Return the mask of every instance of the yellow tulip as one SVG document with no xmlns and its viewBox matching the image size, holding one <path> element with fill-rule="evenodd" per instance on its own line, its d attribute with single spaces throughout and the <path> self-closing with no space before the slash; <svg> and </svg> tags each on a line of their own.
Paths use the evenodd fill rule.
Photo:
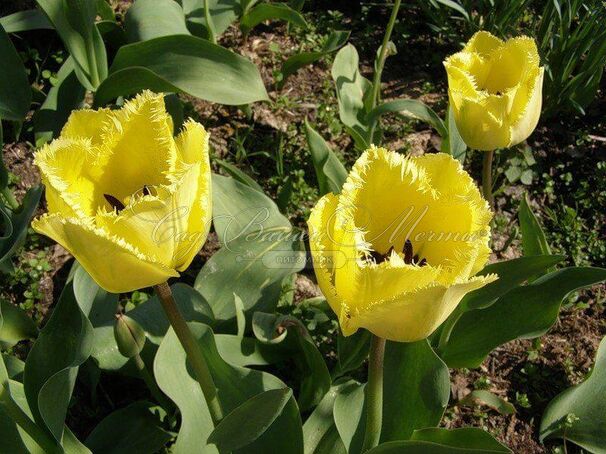
<svg viewBox="0 0 606 454">
<path fill-rule="evenodd" d="M 540 117 L 544 68 L 539 66 L 540 61 L 535 41 L 528 37 L 516 37 L 505 42 L 485 31 L 480 31 L 473 36 L 462 51 L 447 58 L 444 63 L 448 75 L 449 97 L 457 127 L 463 139 L 470 148 L 481 150 L 491 150 L 510 147 L 523 141 L 534 131 Z"/>
<path fill-rule="evenodd" d="M 191 120 L 186 122 L 181 133 L 174 138 L 172 120 L 166 111 L 162 95 L 146 91 L 124 105 L 120 110 L 82 110 L 73 112 L 58 138 L 36 152 L 35 163 L 39 167 L 46 189 L 47 213 L 32 222 L 33 229 L 53 239 L 69 250 L 99 285 L 112 293 L 125 292 L 161 283 L 187 268 L 206 239 L 211 223 L 211 183 L 207 132 L 201 125 Z"/>
<path fill-rule="evenodd" d="M 394 341 L 411 342 L 428 337 L 452 312 L 466 294 L 495 280 L 495 275 L 473 277 L 488 260 L 491 212 L 472 179 L 455 159 L 445 154 L 430 154 L 419 157 L 406 158 L 396 153 L 374 147 L 365 152 L 353 166 L 340 195 L 326 194 L 313 209 L 308 222 L 310 247 L 318 283 L 333 311 L 338 315 L 343 335 L 351 335 L 361 328 L 366 328 L 377 336 Z"/>
</svg>

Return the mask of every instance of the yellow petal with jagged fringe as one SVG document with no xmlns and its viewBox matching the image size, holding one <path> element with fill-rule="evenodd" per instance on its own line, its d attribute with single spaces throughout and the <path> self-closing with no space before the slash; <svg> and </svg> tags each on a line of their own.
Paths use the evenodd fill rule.
<svg viewBox="0 0 606 454">
<path fill-rule="evenodd" d="M 75 111 L 68 120 L 59 137 L 38 151 L 35 160 L 41 172 L 49 213 L 33 221 L 32 225 L 35 230 L 52 238 L 71 252 L 99 285 L 111 292 L 125 292 L 158 284 L 186 269 L 205 241 L 210 228 L 211 216 L 211 176 L 207 134 L 202 126 L 191 120 L 186 122 L 181 133 L 173 138 L 173 121 L 166 111 L 162 95 L 145 91 L 114 112 L 108 109 Z"/>
<path fill-rule="evenodd" d="M 311 251 L 318 282 L 332 309 L 338 316 L 344 335 L 350 335 L 364 327 L 376 335 L 390 340 L 410 342 L 427 337 L 449 316 L 466 294 L 495 280 L 495 275 L 473 277 L 488 260 L 491 212 L 472 179 L 455 159 L 445 153 L 408 158 L 381 148 L 373 147 L 365 152 L 354 165 L 339 195 L 329 194 L 323 197 L 314 208 L 308 221 Z"/>
</svg>

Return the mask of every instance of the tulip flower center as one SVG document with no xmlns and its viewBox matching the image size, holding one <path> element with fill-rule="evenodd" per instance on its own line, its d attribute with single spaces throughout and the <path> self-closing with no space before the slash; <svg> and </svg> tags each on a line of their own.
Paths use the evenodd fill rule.
<svg viewBox="0 0 606 454">
<path fill-rule="evenodd" d="M 402 253 L 403 257 L 405 263 L 415 265 L 422 267 L 428 264 L 426 258 L 420 258 L 418 254 L 414 254 L 413 245 L 411 241 L 407 239 L 404 244 Z M 370 256 L 374 261 L 377 264 L 383 263 L 384 261 L 389 260 L 389 256 L 394 252 L 394 248 L 392 245 L 385 254 L 381 254 L 373 249 L 370 253 Z"/>
<path fill-rule="evenodd" d="M 107 202 L 110 206 L 112 210 L 116 210 L 119 214 L 123 209 L 124 210 L 126 206 L 121 200 L 114 196 L 110 194 L 104 193 L 103 196 Z M 144 196 L 151 195 L 151 188 L 147 185 L 143 185 L 142 189 L 131 196 L 127 197 L 128 201 L 134 196 L 140 195 L 139 192 Z"/>
</svg>

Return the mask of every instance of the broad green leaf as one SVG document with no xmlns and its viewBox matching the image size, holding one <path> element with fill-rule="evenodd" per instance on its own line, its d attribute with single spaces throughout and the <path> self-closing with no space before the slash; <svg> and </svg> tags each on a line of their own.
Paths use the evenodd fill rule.
<svg viewBox="0 0 606 454">
<path fill-rule="evenodd" d="M 139 41 L 144 41 L 162 36 L 177 35 L 183 34 L 188 35 L 190 34 L 187 28 L 183 10 L 179 4 L 173 0 L 136 0 L 132 6 L 127 10 L 124 23 L 127 40 L 131 43 Z"/>
<path fill-rule="evenodd" d="M 9 378 L 16 380 L 21 380 L 25 364 L 24 362 L 15 356 L 8 354 L 2 353 L 1 356 L 4 361 Z"/>
<path fill-rule="evenodd" d="M 188 28 L 193 34 L 202 38 L 208 38 L 207 26 L 205 15 L 205 2 L 207 1 L 209 6 L 212 24 L 214 30 L 215 36 L 219 36 L 243 13 L 244 9 L 241 5 L 239 0 L 182 0 L 183 9 L 187 19 L 187 24 Z"/>
<path fill-rule="evenodd" d="M 448 131 L 442 119 L 428 106 L 419 100 L 413 99 L 400 99 L 383 103 L 372 110 L 368 116 L 368 123 L 377 122 L 381 115 L 388 113 L 397 113 L 404 116 L 421 120 L 429 124 L 434 127 L 441 137 L 448 137 Z"/>
<path fill-rule="evenodd" d="M 73 60 L 70 56 L 61 67 L 57 75 L 57 83 L 50 88 L 46 99 L 38 111 L 34 114 L 34 129 L 37 146 L 58 136 L 72 111 L 80 106 L 84 99 L 86 89 L 81 84 L 76 75 Z"/>
<path fill-rule="evenodd" d="M 449 106 L 445 123 L 448 132 L 447 136 L 443 136 L 442 139 L 441 151 L 445 152 L 451 155 L 462 163 L 464 163 L 466 155 L 467 146 L 460 135 L 457 128 L 452 107 Z"/>
<path fill-rule="evenodd" d="M 5 29 L 0 24 L 0 60 L 3 66 L 2 73 L 2 77 L 0 77 L 0 119 L 19 121 L 23 120 L 29 109 L 31 101 L 31 89 L 28 80 L 25 68 Z"/>
<path fill-rule="evenodd" d="M 563 438 L 574 443 L 591 452 L 598 454 L 606 453 L 606 401 L 604 397 L 606 393 L 606 337 L 600 343 L 593 369 L 587 379 L 582 383 L 566 390 L 554 398 L 547 407 L 542 417 L 540 429 L 540 441 L 551 438 Z"/>
<path fill-rule="evenodd" d="M 254 311 L 272 312 L 277 305 L 282 289 L 282 282 L 284 278 L 303 269 L 305 262 L 304 246 L 297 231 L 282 228 L 253 232 L 232 241 L 213 255 L 204 265 L 197 277 L 194 286 L 210 304 L 217 322 L 235 322 L 236 313 L 233 301 L 233 293 L 238 294 L 243 302 L 246 315 L 249 319 Z"/>
<path fill-rule="evenodd" d="M 234 165 L 226 161 L 218 159 L 215 159 L 215 163 L 216 163 L 230 176 L 234 179 L 243 184 L 264 194 L 263 188 L 251 177 Z"/>
<path fill-rule="evenodd" d="M 456 448 L 465 448 L 471 450 L 489 450 L 489 452 L 493 452 L 510 453 L 511 451 L 491 436 L 487 431 L 477 428 L 462 428 L 450 430 L 442 428 L 427 428 L 418 430 L 411 435 L 411 440 L 432 442 Z"/>
<path fill-rule="evenodd" d="M 248 34 L 250 30 L 262 22 L 269 20 L 283 20 L 293 25 L 306 28 L 307 24 L 304 18 L 301 14 L 284 3 L 261 3 L 248 11 L 243 15 L 240 21 L 240 27 L 244 35 Z"/>
<path fill-rule="evenodd" d="M 127 315 L 134 320 L 143 328 L 147 335 L 148 340 L 153 343 L 159 345 L 170 326 L 168 319 L 156 294 L 149 299 L 128 312 Z M 185 320 L 199 322 L 211 325 L 214 323 L 214 317 L 211 309 L 207 301 L 196 291 L 191 287 L 183 283 L 176 283 L 170 286 L 178 308 Z"/>
<path fill-rule="evenodd" d="M 339 391 L 347 383 L 342 383 L 332 387 L 307 419 L 303 427 L 303 434 L 305 442 L 304 454 L 347 454 L 347 450 L 341 439 L 335 424 L 333 413 L 334 403 Z"/>
<path fill-rule="evenodd" d="M 290 359 L 290 353 L 280 349 L 276 349 L 254 338 L 246 337 L 240 337 L 236 335 L 220 334 L 216 334 L 215 339 L 220 356 L 231 365 L 244 367 L 251 366 L 264 366 L 272 364 L 276 364 Z"/>
<path fill-rule="evenodd" d="M 13 346 L 20 341 L 27 339 L 32 339 L 36 337 L 38 333 L 36 325 L 28 315 L 23 310 L 0 297 L 0 344 L 7 348 Z"/>
<path fill-rule="evenodd" d="M 450 381 L 448 368 L 432 349 L 427 340 L 411 343 L 387 342 L 384 363 L 384 396 L 390 396 L 384 399 L 383 406 L 383 419 L 381 435 L 381 442 L 409 439 L 414 430 L 438 425 L 447 406 L 450 394 Z"/>
<path fill-rule="evenodd" d="M 337 97 L 339 105 L 339 114 L 341 120 L 354 140 L 357 148 L 362 149 L 367 149 L 373 139 L 369 137 L 370 131 L 370 122 L 368 121 L 366 104 L 372 90 L 372 83 L 362 76 L 359 70 L 359 57 L 357 51 L 353 45 L 349 44 L 339 50 L 335 57 L 332 68 L 331 74 L 336 85 Z"/>
<path fill-rule="evenodd" d="M 115 454 L 131 452 L 140 453 L 146 453 L 159 452 L 173 436 L 163 429 L 155 408 L 151 403 L 143 401 L 137 401 L 106 416 L 93 430 L 87 438 L 85 443 L 88 448 L 96 453 Z"/>
<path fill-rule="evenodd" d="M 484 405 L 493 409 L 503 415 L 507 415 L 515 413 L 515 407 L 509 402 L 487 390 L 474 390 L 459 401 L 459 405 Z"/>
<path fill-rule="evenodd" d="M 367 454 L 496 454 L 510 451 L 497 450 L 490 448 L 479 448 L 457 447 L 449 445 L 436 443 L 428 441 L 412 440 L 396 441 L 382 444 L 368 451 Z"/>
<path fill-rule="evenodd" d="M 232 178 L 214 174 L 212 178 L 213 188 L 213 224 L 218 237 L 223 245 L 228 244 L 240 238 L 245 238 L 250 234 L 256 232 L 261 233 L 274 230 L 287 232 L 291 230 L 291 224 L 280 212 L 275 203 L 263 193 L 243 184 Z"/>
<path fill-rule="evenodd" d="M 336 194 L 340 193 L 341 188 L 347 177 L 347 171 L 343 165 L 319 133 L 313 129 L 306 119 L 305 122 L 305 132 L 315 170 L 321 197 L 329 192 Z"/>
<path fill-rule="evenodd" d="M 255 312 L 253 316 L 253 331 L 259 340 L 268 344 L 268 349 L 272 348 L 276 351 L 282 352 L 285 357 L 290 357 L 294 363 L 301 381 L 300 390 L 297 399 L 301 411 L 305 411 L 318 404 L 330 388 L 331 378 L 323 357 L 317 348 L 305 327 L 298 319 L 287 315 L 278 316 L 270 314 Z"/>
<path fill-rule="evenodd" d="M 59 443 L 63 435 L 65 418 L 79 367 L 90 355 L 93 344 L 93 327 L 77 305 L 72 284 L 68 284 L 64 289 L 50 319 L 42 330 L 27 358 L 24 374 L 24 385 L 28 403 L 36 422 L 47 429 Z"/>
<path fill-rule="evenodd" d="M 208 438 L 208 443 L 216 445 L 220 452 L 229 452 L 246 447 L 261 437 L 281 414 L 292 396 L 292 390 L 288 388 L 268 390 L 252 397 L 243 403 L 223 418 Z"/>
<path fill-rule="evenodd" d="M 268 99 L 259 71 L 252 62 L 237 54 L 203 39 L 185 35 L 165 36 L 127 45 L 120 48 L 110 68 L 110 75 L 98 89 L 95 101 L 96 105 L 102 105 L 117 97 L 133 94 L 144 88 L 168 92 L 183 92 L 213 102 L 230 105 L 241 105 Z"/>
<path fill-rule="evenodd" d="M 346 449 L 348 454 L 357 454 L 361 453 L 365 430 L 366 415 L 365 394 L 365 390 L 366 384 L 362 384 L 352 381 L 337 390 L 337 395 L 334 404 L 333 411 L 335 424 L 341 439 Z"/>
<path fill-rule="evenodd" d="M 331 32 L 323 46 L 321 51 L 313 52 L 304 52 L 296 54 L 288 58 L 283 64 L 281 70 L 282 78 L 279 83 L 279 87 L 283 86 L 287 78 L 304 66 L 312 63 L 340 49 L 348 40 L 350 35 L 350 31 L 337 31 L 339 30 Z"/>
<path fill-rule="evenodd" d="M 159 386 L 179 407 L 182 417 L 182 423 L 173 452 L 177 453 L 206 452 L 217 453 L 215 446 L 206 446 L 206 441 L 213 430 L 212 421 L 199 385 L 190 375 L 189 369 L 186 364 L 186 356 L 172 328 L 164 338 L 155 358 L 154 370 Z M 216 385 L 224 414 L 228 414 L 250 398 L 270 389 L 282 389 L 286 387 L 282 381 L 268 373 L 230 365 L 221 358 L 217 350 L 213 333 L 207 326 L 191 322 L 189 326 L 200 345 Z M 240 452 L 248 454 L 274 452 L 303 453 L 303 445 L 301 421 L 295 400 L 291 398 L 280 415 L 267 430 L 254 442 Z"/>
<path fill-rule="evenodd" d="M 52 25 L 42 11 L 35 9 L 31 10 L 20 11 L 0 18 L 0 26 L 2 26 L 7 33 L 15 33 L 39 29 L 53 29 Z"/>
<path fill-rule="evenodd" d="M 365 361 L 369 354 L 371 334 L 366 330 L 359 330 L 354 334 L 347 337 L 344 336 L 339 332 L 337 340 L 338 364 L 338 375 L 342 375 L 348 372 L 356 369 Z"/>
<path fill-rule="evenodd" d="M 498 262 L 488 265 L 477 274 L 482 275 L 497 274 L 499 279 L 465 296 L 459 305 L 463 311 L 469 310 L 485 308 L 491 305 L 500 297 L 509 291 L 517 287 L 532 277 L 544 273 L 549 269 L 562 261 L 566 257 L 559 255 L 538 255 L 518 258 L 506 261 Z"/>
<path fill-rule="evenodd" d="M 545 254 L 550 254 L 551 252 L 542 228 L 538 220 L 530 208 L 527 193 L 521 201 L 518 215 L 522 237 L 522 246 L 524 255 L 527 256 Z"/>
<path fill-rule="evenodd" d="M 39 202 L 42 191 L 42 185 L 29 189 L 24 198 L 20 207 L 16 210 L 12 211 L 0 204 L 0 225 L 4 225 L 5 230 L 0 236 L 0 269 L 5 264 L 9 262 L 12 255 L 18 249 L 25 237 L 30 221 L 34 214 Z"/>
<path fill-rule="evenodd" d="M 606 268 L 571 267 L 555 271 L 539 278 L 528 285 L 517 288 L 503 295 L 488 308 L 469 311 L 463 314 L 455 325 L 448 343 L 440 355 L 451 368 L 465 367 L 472 368 L 478 367 L 487 355 L 495 348 L 511 340 L 537 337 L 547 332 L 557 319 L 561 301 L 572 292 L 606 280 Z"/>
<path fill-rule="evenodd" d="M 115 322 L 115 315 L 118 310 L 118 295 L 107 292 L 98 286 L 82 266 L 78 264 L 73 275 L 73 283 L 74 295 L 81 310 L 88 318 L 93 328 L 93 342 L 91 356 L 101 370 L 118 370 L 126 364 L 127 360 L 119 351 L 114 336 L 113 329 Z"/>
<path fill-rule="evenodd" d="M 44 12 L 56 30 L 75 63 L 77 76 L 83 86 L 94 91 L 107 76 L 107 56 L 105 46 L 100 33 L 95 25 L 96 7 L 95 2 L 83 0 L 37 0 L 38 4 Z"/>
</svg>

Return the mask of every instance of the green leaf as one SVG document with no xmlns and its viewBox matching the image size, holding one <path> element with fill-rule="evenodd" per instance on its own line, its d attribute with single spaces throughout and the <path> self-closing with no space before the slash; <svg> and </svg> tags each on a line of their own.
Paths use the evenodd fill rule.
<svg viewBox="0 0 606 454">
<path fill-rule="evenodd" d="M 199 98 L 218 103 L 230 105 L 240 105 L 268 99 L 259 71 L 253 63 L 245 58 L 226 49 L 194 36 L 178 35 L 166 36 L 127 45 L 120 48 L 110 68 L 110 75 L 97 90 L 95 105 L 102 105 L 117 97 L 133 94 L 144 88 L 168 92 L 184 92 Z"/>
<path fill-rule="evenodd" d="M 397 441 L 385 443 L 368 451 L 367 454 L 459 454 L 493 454 L 507 452 L 511 451 L 496 450 L 489 448 L 481 448 L 477 449 L 464 447 L 458 447 L 426 441 L 409 440 L 407 441 Z"/>
<path fill-rule="evenodd" d="M 0 238 L 0 268 L 5 264 L 9 262 L 12 255 L 18 248 L 26 236 L 30 221 L 34 214 L 39 202 L 42 191 L 42 186 L 38 186 L 28 190 L 20 207 L 16 210 L 12 211 L 0 204 L 0 225 L 5 225 L 6 230 Z"/>
<path fill-rule="evenodd" d="M 227 173 L 233 178 L 239 182 L 245 185 L 262 193 L 264 193 L 263 188 L 251 177 L 234 165 L 226 161 L 218 159 L 215 159 L 214 163 L 216 163 Z"/>
<path fill-rule="evenodd" d="M 511 340 L 537 337 L 547 332 L 557 319 L 561 301 L 572 292 L 606 280 L 606 269 L 587 267 L 571 267 L 558 270 L 541 277 L 530 284 L 510 291 L 502 296 L 488 308 L 469 311 L 463 314 L 455 325 L 448 343 L 440 355 L 451 368 L 465 367 L 472 368 L 478 367 L 487 355 L 495 348 Z"/>
<path fill-rule="evenodd" d="M 429 124 L 437 130 L 441 137 L 448 137 L 448 131 L 442 119 L 428 106 L 419 100 L 413 99 L 399 99 L 381 104 L 371 111 L 368 117 L 368 122 L 371 123 L 377 122 L 381 115 L 388 113 L 396 113 L 408 117 L 421 120 Z"/>
<path fill-rule="evenodd" d="M 8 375 L 10 379 L 18 380 L 22 380 L 22 376 L 25 364 L 23 361 L 13 355 L 2 353 L 1 356 L 4 361 Z"/>
<path fill-rule="evenodd" d="M 553 399 L 546 408 L 541 421 L 540 436 L 541 441 L 551 438 L 564 438 L 591 452 L 598 454 L 606 453 L 606 401 L 604 397 L 606 393 L 606 338 L 603 338 L 599 346 L 593 370 L 585 381 L 564 391 Z"/>
<path fill-rule="evenodd" d="M 542 228 L 538 220 L 530 208 L 527 193 L 521 201 L 518 215 L 522 237 L 522 245 L 524 256 L 547 254 L 551 254 L 551 251 Z"/>
<path fill-rule="evenodd" d="M 0 18 L 0 26 L 2 26 L 7 33 L 16 33 L 26 31 L 41 29 L 53 29 L 52 25 L 42 11 L 34 9 L 32 10 L 19 11 L 17 12 Z"/>
<path fill-rule="evenodd" d="M 139 401 L 131 404 L 124 408 L 115 411 L 104 418 L 93 430 L 85 441 L 87 447 L 96 453 L 115 454 L 131 452 L 138 453 L 150 453 L 160 451 L 173 436 L 161 427 L 162 423 L 157 414 L 157 407 L 148 402 Z"/>
<path fill-rule="evenodd" d="M 366 385 L 352 381 L 338 389 L 333 410 L 335 424 L 339 434 L 348 454 L 357 454 L 361 453 L 365 430 L 366 415 L 365 394 L 365 389 Z"/>
<path fill-rule="evenodd" d="M 509 291 L 517 287 L 532 277 L 542 274 L 566 258 L 560 255 L 539 255 L 518 258 L 506 261 L 498 262 L 488 265 L 477 274 L 482 275 L 497 274 L 500 279 L 465 296 L 460 304 L 461 310 L 465 311 L 469 310 L 486 308 L 492 304 L 500 297 Z"/>
<path fill-rule="evenodd" d="M 248 11 L 243 15 L 240 21 L 240 27 L 244 35 L 248 34 L 250 30 L 262 22 L 269 20 L 283 20 L 293 25 L 306 28 L 307 24 L 303 16 L 297 11 L 291 8 L 286 3 L 261 3 Z"/>
<path fill-rule="evenodd" d="M 253 330 L 258 339 L 277 351 L 280 351 L 285 358 L 290 357 L 294 363 L 301 381 L 299 394 L 297 399 L 301 411 L 305 411 L 317 405 L 330 388 L 331 384 L 331 378 L 323 357 L 317 348 L 302 322 L 295 318 L 287 315 L 278 316 L 271 314 L 255 312 L 253 316 Z"/>
<path fill-rule="evenodd" d="M 27 339 L 33 339 L 38 335 L 38 331 L 36 325 L 28 315 L 21 309 L 15 305 L 8 302 L 0 298 L 0 344 L 7 348 L 12 347 L 20 341 Z"/>
<path fill-rule="evenodd" d="M 465 396 L 464 398 L 459 401 L 459 405 L 484 405 L 493 409 L 503 415 L 507 415 L 515 413 L 515 407 L 509 402 L 486 390 L 474 390 Z"/>
<path fill-rule="evenodd" d="M 292 397 L 292 390 L 288 388 L 268 390 L 250 398 L 223 418 L 208 438 L 208 442 L 216 445 L 220 452 L 229 452 L 246 447 L 263 435 L 267 430 L 282 413 L 286 405 Z"/>
<path fill-rule="evenodd" d="M 441 150 L 451 155 L 462 163 L 464 163 L 466 155 L 467 146 L 460 135 L 457 128 L 452 107 L 450 104 L 447 113 L 446 124 L 448 135 L 442 137 L 442 141 Z"/>
<path fill-rule="evenodd" d="M 244 11 L 240 0 L 182 0 L 182 5 L 187 21 L 188 28 L 193 34 L 202 38 L 208 38 L 207 25 L 205 15 L 205 2 L 207 1 L 209 6 L 212 25 L 214 30 L 215 36 L 221 35 Z"/>
<path fill-rule="evenodd" d="M 510 453 L 511 451 L 496 440 L 485 430 L 477 428 L 462 428 L 451 430 L 440 428 L 427 428 L 418 430 L 412 434 L 411 440 L 436 443 L 454 448 L 465 448 L 474 451 L 477 450 L 487 450 L 490 452 Z"/>
<path fill-rule="evenodd" d="M 305 118 L 305 131 L 307 142 L 308 142 L 317 178 L 320 196 L 322 196 L 330 192 L 335 194 L 339 194 L 342 186 L 347 177 L 347 171 L 343 165 L 319 133 L 317 133 Z"/>
<path fill-rule="evenodd" d="M 291 230 L 291 224 L 280 212 L 275 203 L 263 193 L 258 191 L 232 178 L 214 174 L 212 178 L 213 188 L 213 223 L 219 239 L 224 246 L 239 238 L 245 238 L 250 233 L 274 230 L 287 232 Z"/>
<path fill-rule="evenodd" d="M 356 369 L 365 361 L 368 356 L 370 347 L 370 341 L 371 335 L 369 331 L 365 330 L 359 330 L 354 334 L 347 337 L 344 336 L 339 332 L 337 340 L 338 364 L 338 375 L 342 375 L 348 372 Z"/>
<path fill-rule="evenodd" d="M 73 277 L 73 283 L 74 295 L 81 310 L 88 318 L 93 328 L 93 338 L 91 355 L 98 367 L 104 370 L 118 370 L 128 362 L 120 353 L 113 332 L 115 321 L 115 315 L 118 310 L 118 295 L 110 293 L 99 287 L 85 269 L 76 262 Z"/>
<path fill-rule="evenodd" d="M 186 356 L 172 328 L 164 338 L 155 358 L 154 371 L 158 384 L 164 393 L 174 401 L 179 408 L 182 416 L 182 422 L 173 452 L 177 454 L 196 452 L 217 452 L 213 446 L 206 446 L 207 440 L 213 429 L 211 418 L 199 385 L 190 375 L 186 362 Z M 265 372 L 229 365 L 219 355 L 212 331 L 207 326 L 197 323 L 189 323 L 189 327 L 199 342 L 215 383 L 224 414 L 228 414 L 250 398 L 270 389 L 282 389 L 287 386 L 279 379 Z M 274 452 L 303 453 L 302 427 L 299 412 L 295 400 L 291 397 L 280 415 L 258 439 L 242 451 L 248 454 Z"/>
<path fill-rule="evenodd" d="M 185 16 L 183 10 L 179 4 L 173 0 L 136 0 L 132 6 L 127 10 L 124 23 L 127 40 L 131 43 L 139 41 L 144 41 L 163 36 L 189 34 L 186 24 Z"/>
<path fill-rule="evenodd" d="M 75 63 L 77 76 L 83 86 L 94 91 L 107 76 L 107 56 L 105 46 L 100 33 L 95 25 L 96 7 L 95 2 L 82 0 L 37 0 L 38 4 L 44 12 L 56 30 Z"/>
<path fill-rule="evenodd" d="M 16 121 L 22 121 L 27 113 L 30 107 L 32 92 L 27 76 L 25 68 L 5 29 L 0 24 L 0 60 L 3 64 L 2 75 L 0 79 L 0 119 Z"/>
<path fill-rule="evenodd" d="M 340 49 L 348 40 L 350 35 L 350 31 L 332 31 L 322 48 L 322 50 L 317 52 L 304 52 L 296 54 L 288 58 L 283 64 L 281 70 L 282 78 L 279 84 L 281 88 L 288 77 L 304 66 L 312 63 Z"/>
<path fill-rule="evenodd" d="M 354 45 L 348 44 L 340 50 L 335 57 L 331 73 L 336 86 L 340 118 L 355 142 L 357 149 L 367 149 L 371 141 L 370 135 L 370 124 L 368 120 L 366 102 L 372 91 L 372 83 L 362 76 L 359 70 L 359 57 Z"/>
<path fill-rule="evenodd" d="M 64 422 L 79 367 L 90 355 L 93 342 L 93 330 L 90 323 L 77 304 L 72 284 L 68 284 L 64 289 L 51 317 L 41 332 L 27 358 L 24 373 L 24 385 L 28 403 L 36 422 L 47 429 L 58 442 L 62 440 L 64 429 Z"/>
<path fill-rule="evenodd" d="M 347 385 L 348 382 L 333 386 L 307 419 L 303 427 L 303 434 L 305 442 L 305 454 L 347 454 L 347 450 L 341 439 L 335 424 L 333 413 L 334 402 L 339 392 L 340 388 Z"/>
<path fill-rule="evenodd" d="M 409 439 L 414 430 L 438 425 L 447 406 L 450 394 L 450 380 L 448 368 L 432 349 L 427 340 L 411 343 L 387 342 L 384 363 L 384 396 L 390 396 L 384 399 L 383 406 L 383 420 L 381 436 L 382 442 Z"/>
<path fill-rule="evenodd" d="M 54 86 L 50 88 L 46 99 L 38 111 L 34 114 L 34 127 L 36 142 L 37 146 L 58 136 L 72 111 L 78 108 L 84 99 L 86 89 L 80 83 L 76 75 L 73 60 L 70 56 L 61 67 L 57 75 L 58 82 Z"/>
<path fill-rule="evenodd" d="M 168 330 L 170 326 L 163 308 L 157 296 L 155 295 L 127 313 L 129 317 L 136 321 L 146 332 L 148 340 L 153 343 L 159 345 Z M 176 283 L 171 286 L 171 290 L 177 306 L 180 312 L 186 321 L 192 321 L 199 322 L 211 325 L 214 323 L 214 315 L 207 301 L 195 290 L 191 287 L 183 283 Z"/>
</svg>

